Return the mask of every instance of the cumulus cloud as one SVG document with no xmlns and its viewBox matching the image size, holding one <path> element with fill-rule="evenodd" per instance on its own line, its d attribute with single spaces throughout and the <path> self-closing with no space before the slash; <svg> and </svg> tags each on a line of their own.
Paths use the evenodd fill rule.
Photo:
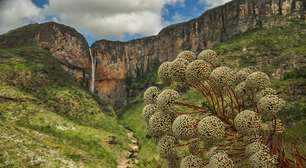
<svg viewBox="0 0 306 168">
<path fill-rule="evenodd" d="M 41 10 L 30 1 L 32 0 L 0 0 L 0 34 L 1 34 L 10 30 L 17 27 L 37 21 L 41 20 L 40 14 Z"/>
<path fill-rule="evenodd" d="M 164 6 L 168 4 L 169 5 L 175 4 L 179 2 L 183 2 L 185 0 L 106 0 L 49 0 L 49 3 L 40 8 L 36 6 L 29 0 L 0 0 L 1 5 L 0 18 L 1 25 L 0 26 L 0 33 L 4 32 L 8 30 L 29 22 L 30 21 L 46 21 L 46 18 L 51 18 L 60 22 L 74 27 L 83 32 L 90 32 L 97 36 L 104 36 L 111 35 L 120 36 L 126 34 L 138 34 L 149 35 L 157 33 L 162 28 L 164 24 L 161 17 L 161 12 Z"/>
<path fill-rule="evenodd" d="M 232 0 L 200 0 L 200 2 L 206 5 L 210 8 L 216 7 L 220 5 L 224 4 Z"/>
</svg>

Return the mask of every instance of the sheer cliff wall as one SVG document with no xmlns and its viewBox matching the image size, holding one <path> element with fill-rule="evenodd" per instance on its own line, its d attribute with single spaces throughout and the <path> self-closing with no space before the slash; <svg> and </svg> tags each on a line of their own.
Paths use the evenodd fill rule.
<svg viewBox="0 0 306 168">
<path fill-rule="evenodd" d="M 97 92 L 110 98 L 116 107 L 120 107 L 126 103 L 127 97 L 133 96 L 140 93 L 130 88 L 134 81 L 136 81 L 144 77 L 150 72 L 156 69 L 159 64 L 166 60 L 173 60 L 179 52 L 186 49 L 191 50 L 197 53 L 202 50 L 210 47 L 216 44 L 226 40 L 236 35 L 253 29 L 273 26 L 276 24 L 282 24 L 281 18 L 296 18 L 305 19 L 306 0 L 234 0 L 224 5 L 207 11 L 199 17 L 183 23 L 172 25 L 163 29 L 158 35 L 125 42 L 101 40 L 93 44 L 92 49 L 94 56 L 96 56 L 98 61 L 96 75 L 96 88 Z"/>
</svg>

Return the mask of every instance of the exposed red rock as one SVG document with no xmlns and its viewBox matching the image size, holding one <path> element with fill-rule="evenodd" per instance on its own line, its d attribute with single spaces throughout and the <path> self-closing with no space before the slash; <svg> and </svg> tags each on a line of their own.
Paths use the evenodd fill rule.
<svg viewBox="0 0 306 168">
<path fill-rule="evenodd" d="M 162 61 L 174 59 L 179 52 L 186 49 L 191 50 L 197 53 L 216 44 L 228 39 L 236 35 L 255 28 L 269 27 L 275 24 L 281 24 L 281 17 L 293 17 L 305 19 L 305 12 L 306 4 L 305 0 L 235 0 L 224 5 L 207 11 L 199 17 L 184 23 L 169 26 L 161 31 L 158 35 L 130 41 L 126 42 L 117 42 L 102 40 L 95 43 L 92 47 L 93 52 L 99 62 L 97 66 L 98 70 L 96 76 L 98 80 L 96 81 L 97 91 L 110 97 L 118 108 L 125 103 L 126 97 L 123 95 L 130 96 L 134 96 L 130 89 L 131 82 L 144 77 L 149 72 L 155 69 Z"/>
</svg>

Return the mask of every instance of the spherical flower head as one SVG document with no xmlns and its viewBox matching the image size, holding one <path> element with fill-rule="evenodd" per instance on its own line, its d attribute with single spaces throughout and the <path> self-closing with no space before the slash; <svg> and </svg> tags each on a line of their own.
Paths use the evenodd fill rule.
<svg viewBox="0 0 306 168">
<path fill-rule="evenodd" d="M 153 104 L 150 104 L 146 105 L 143 109 L 143 116 L 146 122 L 148 122 L 151 116 L 158 111 L 157 106 L 158 105 Z"/>
<path fill-rule="evenodd" d="M 239 83 L 235 88 L 234 90 L 237 96 L 241 97 L 245 95 L 247 92 L 246 84 L 244 80 L 243 82 Z"/>
<path fill-rule="evenodd" d="M 269 148 L 261 142 L 260 141 L 256 141 L 252 143 L 250 143 L 250 144 L 246 146 L 245 151 L 246 156 L 250 157 L 250 156 L 254 154 L 260 150 L 262 150 L 268 152 L 269 152 Z"/>
<path fill-rule="evenodd" d="M 192 155 L 188 155 L 190 156 L 185 156 L 187 157 L 183 158 L 180 164 L 180 168 L 203 168 L 205 165 L 204 161 L 200 158 L 196 156 Z"/>
<path fill-rule="evenodd" d="M 160 93 L 160 89 L 154 86 L 150 87 L 144 92 L 144 100 L 145 104 L 155 104 L 158 96 Z"/>
<path fill-rule="evenodd" d="M 230 68 L 225 66 L 221 66 L 213 70 L 210 76 L 210 78 L 214 83 L 217 87 L 221 88 L 223 87 L 230 86 L 234 83 L 235 75 L 234 71 Z"/>
<path fill-rule="evenodd" d="M 191 51 L 186 50 L 181 52 L 177 55 L 176 59 L 177 58 L 181 58 L 187 60 L 188 62 L 192 62 L 196 56 L 196 54 L 195 53 Z"/>
<path fill-rule="evenodd" d="M 171 115 L 163 113 L 158 112 L 154 114 L 153 114 L 149 120 L 149 127 L 148 125 L 149 132 L 152 136 L 157 137 L 162 137 L 160 136 L 171 134 L 171 130 L 173 119 L 173 118 Z"/>
<path fill-rule="evenodd" d="M 161 82 L 163 82 L 165 84 L 170 84 L 172 80 L 172 77 L 171 70 L 170 70 L 172 62 L 165 62 L 161 64 L 158 70 L 158 76 Z"/>
<path fill-rule="evenodd" d="M 257 152 L 252 155 L 251 156 L 249 159 L 252 166 L 252 167 L 257 168 L 276 168 L 278 163 L 277 158 L 278 157 L 272 156 L 265 150 L 258 150 Z"/>
<path fill-rule="evenodd" d="M 247 77 L 245 81 L 246 83 L 246 87 L 255 90 L 253 89 L 258 90 L 258 91 L 270 86 L 271 84 L 269 76 L 265 73 L 259 71 L 251 73 L 248 77 Z"/>
<path fill-rule="evenodd" d="M 263 97 L 258 101 L 257 105 L 260 112 L 264 114 L 271 114 L 275 115 L 276 114 L 284 107 L 285 103 L 285 101 L 277 96 L 278 95 L 268 95 Z"/>
<path fill-rule="evenodd" d="M 202 82 L 208 80 L 211 72 L 211 65 L 206 62 L 202 60 L 196 60 L 192 62 L 187 66 L 186 74 L 186 78 L 188 82 L 188 83 L 192 84 L 194 83 L 198 83 L 202 81 Z"/>
<path fill-rule="evenodd" d="M 210 49 L 206 49 L 208 50 L 203 50 L 198 56 L 197 58 L 200 60 L 203 60 L 209 63 L 214 67 L 217 67 L 220 63 L 219 57 L 218 56 L 216 52 Z"/>
<path fill-rule="evenodd" d="M 249 74 L 250 75 L 253 71 L 253 70 L 249 68 L 243 68 L 237 72 L 235 76 L 236 78 L 236 82 L 237 82 L 239 83 L 245 81 Z"/>
<path fill-rule="evenodd" d="M 234 168 L 234 163 L 228 156 L 225 152 L 221 152 L 217 153 L 211 157 L 209 163 L 209 167 L 214 168 Z"/>
<path fill-rule="evenodd" d="M 178 92 L 172 89 L 166 89 L 160 93 L 157 98 L 157 106 L 161 111 L 165 111 L 170 109 L 177 100 L 178 100 L 180 96 Z"/>
<path fill-rule="evenodd" d="M 217 141 L 223 139 L 225 135 L 225 127 L 223 122 L 218 118 L 214 116 L 210 116 L 203 118 L 198 124 L 197 131 L 198 129 L 198 134 L 205 140 L 213 141 Z"/>
<path fill-rule="evenodd" d="M 276 95 L 277 93 L 277 91 L 271 88 L 266 88 L 258 92 L 255 96 L 256 101 L 258 101 L 263 97 L 267 96 L 268 95 Z"/>
<path fill-rule="evenodd" d="M 186 70 L 189 63 L 186 59 L 180 58 L 175 59 L 171 64 L 170 67 L 170 72 L 172 76 L 172 79 L 177 82 L 184 82 L 186 79 Z"/>
<path fill-rule="evenodd" d="M 197 130 L 196 132 L 197 124 L 197 120 L 189 115 L 182 115 L 178 117 L 174 120 L 172 127 L 172 130 L 176 138 L 183 140 L 188 140 L 196 137 L 197 135 Z"/>
<path fill-rule="evenodd" d="M 253 111 L 248 110 L 244 110 L 246 111 L 243 111 L 238 114 L 237 115 L 234 120 L 234 124 L 239 133 L 240 133 L 243 135 L 249 136 L 250 135 L 257 135 L 259 132 L 261 128 L 261 120 L 257 113 Z"/>
<path fill-rule="evenodd" d="M 177 139 L 175 137 L 167 135 L 164 136 L 159 140 L 158 145 L 159 152 L 161 157 L 166 158 L 168 158 L 175 155 L 176 153 L 175 146 L 176 148 L 177 143 Z"/>
</svg>

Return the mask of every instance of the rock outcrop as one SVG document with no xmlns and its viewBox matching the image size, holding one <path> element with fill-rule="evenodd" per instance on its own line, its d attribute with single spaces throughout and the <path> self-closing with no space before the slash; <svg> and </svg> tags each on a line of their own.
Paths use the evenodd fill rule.
<svg viewBox="0 0 306 168">
<path fill-rule="evenodd" d="M 78 32 L 74 29 L 70 27 L 60 24 L 53 22 L 47 22 L 49 23 L 37 24 L 33 24 L 25 26 L 9 32 L 5 34 L 0 36 L 0 47 L 12 47 L 25 46 L 30 45 L 34 43 L 40 47 L 49 51 L 57 58 L 64 68 L 67 71 L 73 75 L 78 81 L 87 83 L 88 74 L 90 73 L 90 64 L 89 47 L 87 43 L 85 38 Z"/>
<path fill-rule="evenodd" d="M 224 5 L 207 11 L 199 17 L 184 23 L 169 26 L 162 30 L 158 35 L 130 41 L 126 42 L 112 41 L 102 40 L 95 43 L 92 47 L 93 54 L 97 57 L 96 86 L 97 92 L 107 96 L 112 100 L 115 107 L 120 107 L 125 104 L 126 98 L 133 95 L 135 92 L 130 91 L 130 85 L 138 79 L 142 78 L 152 71 L 162 62 L 166 60 L 171 60 L 175 58 L 178 52 L 186 49 L 198 52 L 230 38 L 236 35 L 253 29 L 272 26 L 272 25 L 281 23 L 282 18 L 298 18 L 305 19 L 306 0 L 235 0 Z"/>
</svg>

